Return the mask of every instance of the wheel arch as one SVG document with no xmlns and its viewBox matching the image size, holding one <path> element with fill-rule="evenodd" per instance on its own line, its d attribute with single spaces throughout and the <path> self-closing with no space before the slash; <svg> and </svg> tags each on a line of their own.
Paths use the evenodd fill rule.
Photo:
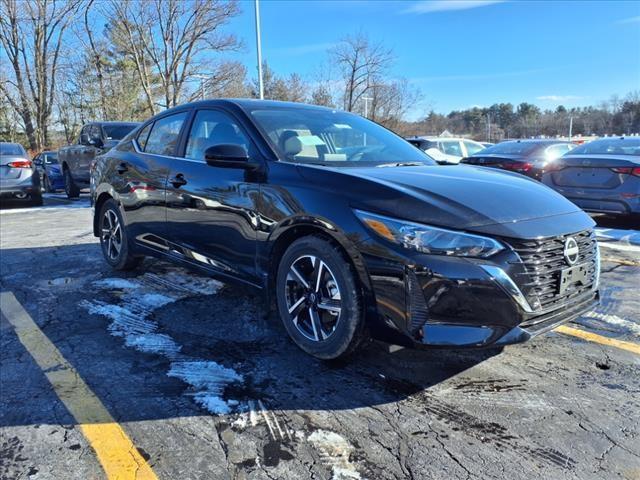
<svg viewBox="0 0 640 480">
<path fill-rule="evenodd" d="M 263 271 L 266 275 L 266 285 L 270 304 L 275 301 L 275 283 L 278 266 L 282 257 L 289 246 L 298 239 L 308 236 L 318 236 L 328 241 L 338 247 L 356 273 L 356 280 L 361 290 L 366 318 L 369 318 L 370 314 L 375 306 L 375 300 L 370 279 L 362 256 L 351 240 L 341 231 L 329 223 L 314 219 L 302 219 L 296 220 L 292 219 L 282 224 L 272 233 L 264 256 Z"/>
</svg>

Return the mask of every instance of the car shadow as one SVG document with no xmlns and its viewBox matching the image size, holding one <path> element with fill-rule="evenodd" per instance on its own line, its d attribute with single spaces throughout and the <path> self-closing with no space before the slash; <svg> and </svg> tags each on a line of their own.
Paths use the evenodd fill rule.
<svg viewBox="0 0 640 480">
<path fill-rule="evenodd" d="M 175 278 L 176 273 L 203 280 L 162 261 L 147 259 L 138 270 L 124 274 L 112 271 L 101 258 L 98 244 L 87 244 L 35 249 L 5 249 L 2 256 L 12 258 L 11 262 L 2 261 L 1 289 L 12 291 L 38 325 L 118 421 L 138 421 L 211 414 L 197 402 L 198 386 L 170 374 L 177 360 L 221 366 L 234 371 L 243 379 L 222 385 L 222 398 L 237 410 L 259 401 L 271 410 L 334 410 L 355 409 L 396 402 L 429 389 L 497 355 L 497 350 L 443 350 L 429 351 L 402 349 L 394 352 L 385 344 L 373 342 L 347 360 L 338 362 L 320 361 L 304 353 L 291 342 L 277 316 L 266 312 L 265 301 L 260 293 L 232 285 L 225 285 L 212 295 L 188 294 L 177 300 L 152 309 L 145 318 L 154 325 L 154 332 L 172 340 L 179 348 L 179 357 L 137 348 L 130 338 L 118 336 L 109 317 L 91 312 L 89 305 L 114 305 L 121 308 L 130 291 L 125 287 L 106 289 L 96 286 L 106 279 L 123 279 L 144 284 L 145 294 L 161 296 L 172 290 L 164 281 Z M 72 419 L 56 398 L 43 373 L 20 343 L 9 323 L 3 317 L 0 383 L 0 426 L 72 423 Z M 143 283 L 152 277 L 158 282 L 153 284 Z M 30 259 L 44 259 L 34 264 Z"/>
</svg>

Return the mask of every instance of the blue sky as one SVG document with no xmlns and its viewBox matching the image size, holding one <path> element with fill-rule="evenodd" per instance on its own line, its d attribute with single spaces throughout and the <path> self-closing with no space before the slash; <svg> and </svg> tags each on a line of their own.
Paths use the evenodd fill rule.
<svg viewBox="0 0 640 480">
<path fill-rule="evenodd" d="M 283 74 L 294 72 L 311 76 L 326 63 L 326 49 L 348 34 L 362 31 L 393 49 L 397 58 L 392 75 L 406 77 L 424 93 L 424 100 L 411 111 L 411 117 L 418 117 L 431 108 L 443 113 L 476 105 L 485 106 L 499 102 L 532 102 L 543 108 L 554 108 L 558 105 L 577 106 L 596 104 L 614 94 L 624 95 L 633 90 L 640 90 L 640 2 L 594 1 L 587 2 L 515 1 L 337 1 L 287 1 L 261 0 L 263 57 L 276 72 Z M 242 14 L 229 26 L 245 43 L 245 50 L 236 56 L 247 65 L 251 77 L 255 75 L 254 2 L 241 1 Z"/>
</svg>

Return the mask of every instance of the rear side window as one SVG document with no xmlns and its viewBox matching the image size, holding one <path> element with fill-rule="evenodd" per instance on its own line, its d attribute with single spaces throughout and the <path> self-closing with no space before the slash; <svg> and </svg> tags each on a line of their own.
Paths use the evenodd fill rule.
<svg viewBox="0 0 640 480">
<path fill-rule="evenodd" d="M 464 144 L 466 148 L 467 152 L 469 156 L 474 154 L 484 149 L 484 146 L 480 144 L 473 142 L 468 141 L 464 141 Z"/>
<path fill-rule="evenodd" d="M 187 112 L 182 112 L 159 119 L 154 123 L 150 133 L 143 149 L 147 153 L 172 156 L 175 154 L 180 132 L 187 116 Z"/>
<path fill-rule="evenodd" d="M 554 159 L 559 157 L 563 155 L 569 151 L 573 149 L 573 145 L 569 144 L 558 144 L 550 146 L 546 149 L 545 156 L 548 159 Z"/>
<path fill-rule="evenodd" d="M 457 141 L 441 141 L 441 149 L 445 154 L 455 156 L 463 156 L 461 147 L 460 142 L 456 140 Z"/>
<path fill-rule="evenodd" d="M 153 126 L 153 123 L 150 123 L 150 124 L 143 128 L 139 133 L 136 140 L 140 148 L 140 149 L 144 151 L 146 146 L 150 131 Z"/>
</svg>

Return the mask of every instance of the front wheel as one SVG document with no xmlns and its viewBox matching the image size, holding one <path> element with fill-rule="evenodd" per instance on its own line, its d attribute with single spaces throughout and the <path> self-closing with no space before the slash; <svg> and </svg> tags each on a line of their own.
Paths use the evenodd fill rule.
<svg viewBox="0 0 640 480">
<path fill-rule="evenodd" d="M 117 203 L 112 199 L 105 202 L 100 211 L 100 241 L 104 258 L 115 270 L 129 270 L 133 269 L 139 265 L 141 258 L 132 255 L 129 246 L 127 235 L 122 216 Z"/>
<path fill-rule="evenodd" d="M 353 268 L 340 249 L 322 238 L 313 235 L 296 240 L 286 251 L 280 261 L 276 281 L 276 292 L 279 314 L 289 335 L 302 350 L 318 358 L 329 360 L 347 356 L 358 348 L 366 337 L 364 325 L 362 300 Z"/>
</svg>

